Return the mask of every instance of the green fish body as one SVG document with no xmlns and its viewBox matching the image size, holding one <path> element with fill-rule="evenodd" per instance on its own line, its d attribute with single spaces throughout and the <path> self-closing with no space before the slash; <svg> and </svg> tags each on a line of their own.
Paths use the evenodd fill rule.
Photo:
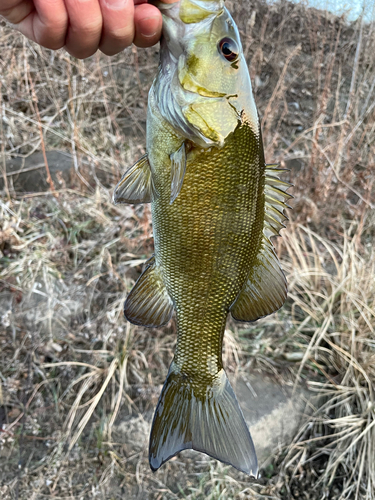
<svg viewBox="0 0 375 500">
<path fill-rule="evenodd" d="M 279 168 L 265 165 L 261 135 L 248 72 L 236 26 L 220 0 L 183 0 L 172 5 L 159 4 L 164 18 L 160 68 L 149 95 L 147 126 L 147 154 L 125 173 L 115 190 L 114 201 L 132 203 L 151 202 L 155 247 L 155 253 L 126 300 L 125 315 L 132 323 L 156 328 L 168 322 L 175 309 L 178 335 L 176 351 L 156 409 L 150 439 L 150 465 L 154 471 L 182 449 L 194 448 L 255 477 L 258 469 L 255 451 L 248 428 L 222 365 L 222 343 L 228 313 L 240 321 L 253 321 L 280 308 L 287 296 L 286 282 L 269 238 L 283 227 L 285 201 L 290 197 L 285 191 L 290 186 L 278 178 Z"/>
</svg>

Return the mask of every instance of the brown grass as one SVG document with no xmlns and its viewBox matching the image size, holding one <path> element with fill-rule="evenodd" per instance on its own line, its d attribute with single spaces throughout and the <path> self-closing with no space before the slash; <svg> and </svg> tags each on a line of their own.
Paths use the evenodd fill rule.
<svg viewBox="0 0 375 500">
<path fill-rule="evenodd" d="M 0 36 L 1 111 L 0 136 L 2 157 L 0 167 L 5 183 L 0 202 L 0 432 L 0 497 L 5 499 L 44 498 L 246 499 L 250 498 L 375 499 L 375 412 L 374 407 L 375 353 L 374 184 L 375 132 L 375 25 L 346 24 L 344 20 L 285 2 L 270 6 L 264 3 L 243 1 L 229 4 L 240 29 L 262 121 L 267 160 L 289 167 L 295 199 L 292 219 L 277 245 L 290 285 L 289 301 L 279 313 L 244 328 L 229 322 L 224 354 L 227 369 L 234 374 L 246 373 L 251 368 L 309 388 L 315 394 L 300 429 L 290 446 L 274 453 L 258 484 L 250 484 L 245 476 L 204 456 L 186 453 L 169 462 L 156 476 L 149 472 L 146 447 L 149 422 L 174 349 L 175 325 L 152 331 L 128 325 L 122 317 L 123 298 L 139 274 L 143 261 L 153 253 L 149 207 L 112 206 L 111 191 L 125 168 L 145 152 L 145 112 L 147 92 L 158 64 L 157 48 L 136 51 L 135 47 L 112 59 L 98 54 L 86 61 L 76 61 L 63 52 L 45 51 L 2 25 Z M 12 176 L 6 175 L 5 161 L 13 157 L 28 158 L 34 151 L 64 150 L 71 158 L 75 174 L 69 182 L 55 183 L 56 192 L 22 194 L 13 190 Z"/>
</svg>

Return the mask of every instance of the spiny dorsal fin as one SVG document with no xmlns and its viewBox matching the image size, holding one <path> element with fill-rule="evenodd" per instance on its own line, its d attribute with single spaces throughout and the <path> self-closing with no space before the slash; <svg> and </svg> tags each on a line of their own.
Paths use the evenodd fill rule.
<svg viewBox="0 0 375 500">
<path fill-rule="evenodd" d="M 290 183 L 279 179 L 278 175 L 283 173 L 286 169 L 280 169 L 276 163 L 272 165 L 266 165 L 265 174 L 265 214 L 264 229 L 263 231 L 266 238 L 276 235 L 279 235 L 280 230 L 286 226 L 282 223 L 288 219 L 283 210 L 290 207 L 286 201 L 294 197 L 286 192 L 288 188 L 292 186 Z"/>
<path fill-rule="evenodd" d="M 251 270 L 247 280 L 231 308 L 232 317 L 236 320 L 241 321 L 253 321 L 277 311 L 284 303 L 287 296 L 287 286 L 286 279 L 274 250 L 271 242 L 263 236 L 262 246 L 257 256 L 255 264 Z"/>
<path fill-rule="evenodd" d="M 113 201 L 115 204 L 122 203 L 130 203 L 132 204 L 147 203 L 154 201 L 158 195 L 157 191 L 154 185 L 152 173 L 147 153 L 142 157 L 131 167 L 127 170 L 115 188 L 113 196 Z"/>
<path fill-rule="evenodd" d="M 131 323 L 148 327 L 159 327 L 167 323 L 171 318 L 173 311 L 173 303 L 167 291 L 153 256 L 147 263 L 148 265 L 134 286 L 126 300 L 124 307 L 124 312 L 125 316 Z"/>
<path fill-rule="evenodd" d="M 182 143 L 181 147 L 174 153 L 170 156 L 171 160 L 171 191 L 170 204 L 172 204 L 179 194 L 182 187 L 184 177 L 186 170 L 186 154 L 185 143 Z"/>
<path fill-rule="evenodd" d="M 163 388 L 155 413 L 152 426 L 150 439 L 149 458 L 150 465 L 153 471 L 157 470 L 161 465 L 179 452 L 185 449 L 192 449 L 205 453 L 218 460 L 231 465 L 241 471 L 256 478 L 258 473 L 257 459 L 252 439 L 233 390 L 223 369 L 209 380 L 196 380 L 192 374 L 181 373 L 173 361 Z"/>
</svg>

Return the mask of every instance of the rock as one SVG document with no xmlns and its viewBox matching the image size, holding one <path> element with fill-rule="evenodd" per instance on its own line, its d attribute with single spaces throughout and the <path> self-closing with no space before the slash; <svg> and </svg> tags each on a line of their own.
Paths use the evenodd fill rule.
<svg viewBox="0 0 375 500">
<path fill-rule="evenodd" d="M 55 339 L 69 331 L 69 326 L 75 318 L 79 318 L 83 313 L 87 302 L 87 294 L 84 286 L 67 286 L 63 279 L 59 279 L 49 276 L 48 283 L 36 280 L 32 289 L 27 297 L 25 297 L 25 303 L 24 312 L 22 318 L 24 326 L 29 330 L 34 330 L 37 328 L 40 333 L 50 335 L 53 333 Z"/>
<path fill-rule="evenodd" d="M 256 450 L 260 467 L 278 448 L 291 442 L 299 428 L 306 405 L 306 400 L 311 397 L 309 391 L 299 387 L 292 396 L 292 388 L 285 385 L 280 385 L 266 376 L 260 374 L 247 377 L 247 383 L 239 378 L 234 385 L 234 389 L 243 412 L 245 419 L 249 426 Z"/>
<path fill-rule="evenodd" d="M 124 444 L 131 444 L 131 448 L 134 450 L 138 450 L 147 447 L 148 443 L 149 436 L 150 430 L 150 422 L 145 418 L 141 415 L 134 417 L 127 416 L 115 427 L 116 442 Z"/>
<path fill-rule="evenodd" d="M 64 338 L 74 321 L 81 322 L 85 316 L 85 309 L 89 300 L 89 296 L 85 285 L 67 286 L 63 280 L 48 274 L 48 287 L 42 280 L 38 281 L 37 277 L 31 290 L 21 293 L 17 289 L 0 291 L 0 328 L 8 328 L 10 332 L 14 331 L 16 324 L 18 329 L 23 328 L 29 331 L 37 331 L 41 335 L 53 336 L 54 339 Z M 58 344 L 48 346 L 56 352 L 59 348 Z"/>
<path fill-rule="evenodd" d="M 18 192 L 41 192 L 49 190 L 49 185 L 47 181 L 47 176 L 43 154 L 40 152 L 33 154 L 26 158 L 15 158 L 11 159 L 6 162 L 6 169 L 9 188 Z M 48 151 L 46 154 L 50 173 L 56 189 L 60 189 L 70 185 L 75 174 L 72 157 L 68 152 L 60 151 Z M 0 174 L 0 190 L 4 189 L 4 179 Z"/>
<path fill-rule="evenodd" d="M 291 159 L 285 160 L 285 168 L 286 168 L 292 171 L 292 175 L 295 174 L 303 169 L 304 165 L 303 161 L 301 159 L 297 158 L 293 158 Z"/>
</svg>

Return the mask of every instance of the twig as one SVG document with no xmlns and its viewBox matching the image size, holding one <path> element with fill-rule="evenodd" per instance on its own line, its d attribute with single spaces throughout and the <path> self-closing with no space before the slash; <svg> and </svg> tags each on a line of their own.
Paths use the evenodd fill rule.
<svg viewBox="0 0 375 500">
<path fill-rule="evenodd" d="M 35 111 L 37 115 L 39 132 L 41 140 L 41 145 L 43 157 L 44 159 L 47 176 L 47 181 L 53 194 L 57 197 L 58 195 L 56 192 L 54 184 L 50 172 L 46 152 L 42 128 L 41 123 L 41 119 L 38 106 L 38 101 L 30 71 L 28 71 L 28 78 L 30 83 L 32 94 Z"/>
<path fill-rule="evenodd" d="M 8 177 L 12 177 L 12 176 L 36 170 L 44 167 L 46 163 L 42 163 L 34 166 L 9 172 L 6 173 L 7 178 Z"/>
<path fill-rule="evenodd" d="M 336 174 L 336 176 L 340 174 L 341 167 L 343 155 L 343 151 L 345 146 L 345 137 L 347 132 L 347 128 L 349 124 L 348 118 L 351 111 L 352 105 L 352 99 L 354 95 L 354 91 L 356 82 L 360 56 L 362 47 L 363 30 L 364 22 L 363 14 L 362 13 L 361 25 L 360 30 L 354 62 L 351 81 L 350 89 L 346 108 L 343 119 L 344 119 L 345 123 L 342 128 L 340 136 L 338 148 L 335 163 L 334 161 L 335 166 L 334 170 Z"/>
<path fill-rule="evenodd" d="M 22 463 L 23 456 L 25 451 L 23 447 L 24 443 L 25 428 L 27 413 L 28 406 L 30 402 L 31 397 L 24 405 L 24 410 L 22 415 L 21 426 L 21 432 L 19 442 L 19 456 L 17 476 L 16 490 L 15 495 L 17 500 L 19 499 L 19 487 L 21 479 Z M 32 386 L 31 367 L 31 352 L 28 355 L 28 364 L 27 373 L 26 388 L 23 400 L 25 401 Z"/>
<path fill-rule="evenodd" d="M 5 142 L 3 126 L 3 114 L 5 111 L 3 104 L 2 93 L 2 86 L 0 86 L 0 109 L 1 113 L 0 120 L 0 128 L 1 146 L 2 168 L 2 173 L 4 181 L 4 186 L 8 200 L 10 200 L 10 194 L 8 185 L 8 181 L 6 175 L 6 171 L 5 148 Z"/>
<path fill-rule="evenodd" d="M 274 90 L 265 110 L 263 118 L 261 124 L 261 128 L 263 129 L 271 109 L 274 101 L 279 91 L 282 87 L 287 70 L 290 63 L 293 58 L 300 52 L 301 48 L 301 44 L 298 44 L 294 49 L 289 55 L 285 63 L 282 71 L 276 86 Z"/>
<path fill-rule="evenodd" d="M 352 75 L 351 83 L 349 93 L 346 109 L 344 116 L 344 120 L 346 120 L 351 110 L 352 100 L 354 93 L 358 70 L 359 62 L 362 46 L 363 32 L 364 20 L 362 15 L 360 31 L 357 45 L 353 68 Z"/>
</svg>

